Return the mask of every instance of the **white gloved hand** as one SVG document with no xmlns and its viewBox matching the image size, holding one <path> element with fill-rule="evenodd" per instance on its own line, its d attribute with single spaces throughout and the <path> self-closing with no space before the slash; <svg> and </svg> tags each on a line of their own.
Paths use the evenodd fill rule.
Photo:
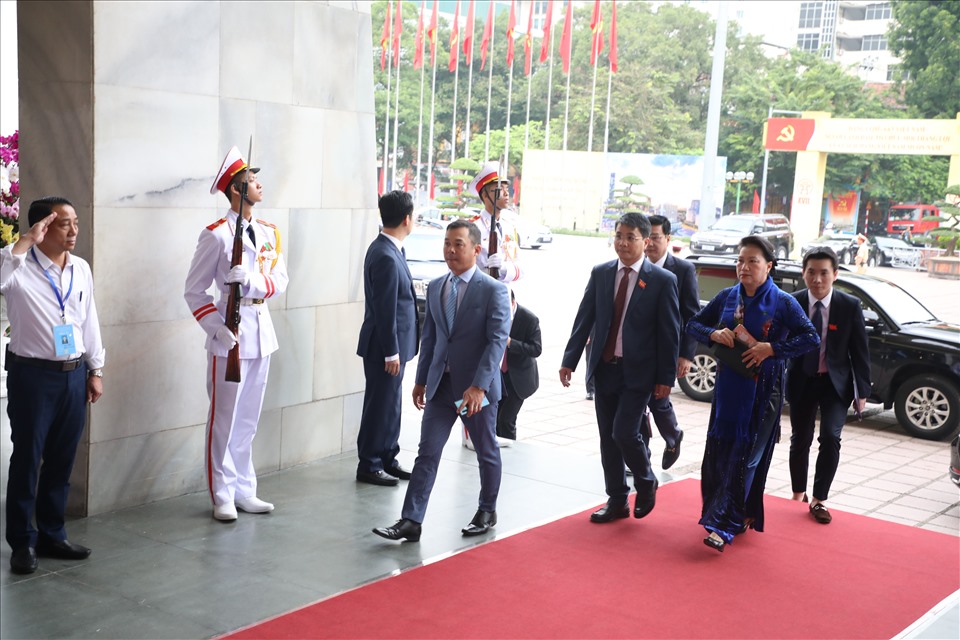
<svg viewBox="0 0 960 640">
<path fill-rule="evenodd" d="M 229 351 L 236 345 L 238 344 L 238 338 L 229 328 L 222 324 L 217 330 L 214 336 L 214 341 L 220 346 Z"/>
<path fill-rule="evenodd" d="M 243 286 L 249 285 L 249 275 L 247 269 L 242 263 L 233 267 L 228 273 L 225 280 L 227 284 L 237 283 Z"/>
<path fill-rule="evenodd" d="M 487 261 L 487 268 L 501 268 L 503 263 L 501 254 L 497 253 L 489 254 Z"/>
</svg>

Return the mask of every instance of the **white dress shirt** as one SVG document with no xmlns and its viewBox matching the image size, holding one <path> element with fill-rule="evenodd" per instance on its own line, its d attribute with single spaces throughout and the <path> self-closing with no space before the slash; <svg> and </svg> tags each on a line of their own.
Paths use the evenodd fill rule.
<svg viewBox="0 0 960 640">
<path fill-rule="evenodd" d="M 13 244 L 0 250 L 0 289 L 6 298 L 11 329 L 10 351 L 18 356 L 48 360 L 71 360 L 83 356 L 89 369 L 103 368 L 105 355 L 94 297 L 94 285 L 91 271 L 87 261 L 68 253 L 63 271 L 37 247 L 20 255 L 12 254 Z M 58 356 L 54 345 L 53 326 L 64 324 L 72 325 L 76 352 Z M 59 289 L 61 297 L 70 294 L 64 302 L 63 319 L 57 296 L 44 270 L 48 273 Z"/>
</svg>

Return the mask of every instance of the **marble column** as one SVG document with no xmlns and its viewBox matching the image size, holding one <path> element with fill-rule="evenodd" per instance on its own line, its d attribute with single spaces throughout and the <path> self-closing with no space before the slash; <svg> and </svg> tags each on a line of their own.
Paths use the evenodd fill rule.
<svg viewBox="0 0 960 640">
<path fill-rule="evenodd" d="M 203 489 L 203 451 L 208 408 L 203 337 L 182 298 L 184 278 L 201 228 L 222 216 L 229 208 L 226 199 L 207 192 L 224 153 L 234 144 L 245 150 L 251 134 L 266 198 L 256 213 L 281 228 L 291 282 L 286 294 L 269 303 L 282 347 L 275 355 L 255 450 L 258 472 L 265 473 L 353 450 L 363 391 L 362 367 L 355 353 L 356 331 L 362 318 L 362 260 L 367 245 L 377 232 L 374 122 L 370 8 L 366 2 L 18 2 L 22 179 L 24 201 L 57 192 L 73 200 L 82 224 L 77 253 L 91 262 L 107 355 L 104 398 L 92 407 L 73 480 L 70 509 L 77 514 L 93 514 Z"/>
</svg>

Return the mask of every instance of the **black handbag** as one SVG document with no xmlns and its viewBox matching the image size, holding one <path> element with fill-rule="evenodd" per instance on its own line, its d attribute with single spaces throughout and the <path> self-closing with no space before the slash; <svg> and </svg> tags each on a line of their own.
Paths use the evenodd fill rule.
<svg viewBox="0 0 960 640">
<path fill-rule="evenodd" d="M 732 348 L 715 342 L 710 346 L 709 350 L 716 360 L 722 363 L 728 368 L 745 378 L 750 379 L 754 378 L 756 374 L 756 369 L 745 364 L 742 360 L 743 353 L 750 347 L 738 340 L 735 340 Z"/>
</svg>

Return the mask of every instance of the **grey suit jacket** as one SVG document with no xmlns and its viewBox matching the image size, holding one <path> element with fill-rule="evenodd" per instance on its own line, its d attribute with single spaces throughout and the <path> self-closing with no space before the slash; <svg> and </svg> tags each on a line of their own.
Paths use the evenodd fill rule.
<svg viewBox="0 0 960 640">
<path fill-rule="evenodd" d="M 426 400 L 432 400 L 443 374 L 448 366 L 454 395 L 459 398 L 467 388 L 474 386 L 484 389 L 489 402 L 495 405 L 501 398 L 500 367 L 510 329 L 510 306 L 508 288 L 477 268 L 460 302 L 452 331 L 448 330 L 441 298 L 441 294 L 449 274 L 437 278 L 430 282 L 427 292 L 426 311 L 415 383 L 426 386 Z"/>
</svg>

